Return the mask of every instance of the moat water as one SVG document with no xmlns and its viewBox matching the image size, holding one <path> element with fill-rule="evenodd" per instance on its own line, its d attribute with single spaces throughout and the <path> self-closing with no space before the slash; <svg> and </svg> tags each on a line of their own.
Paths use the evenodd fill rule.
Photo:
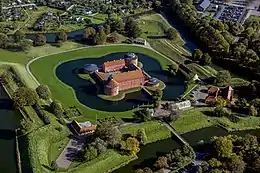
<svg viewBox="0 0 260 173">
<path fill-rule="evenodd" d="M 91 108 L 104 111 L 115 112 L 120 112 L 130 110 L 137 107 L 151 103 L 151 98 L 147 94 L 142 91 L 126 94 L 125 98 L 119 101 L 110 101 L 104 100 L 97 96 L 97 89 L 96 85 L 84 79 L 80 78 L 77 74 L 77 69 L 82 68 L 86 64 L 102 64 L 106 61 L 109 61 L 118 59 L 123 58 L 126 53 L 116 53 L 110 54 L 100 58 L 85 58 L 74 60 L 60 64 L 56 69 L 56 76 L 64 83 L 72 87 L 75 91 L 78 100 L 83 104 Z M 169 77 L 165 71 L 163 71 L 159 62 L 153 58 L 142 54 L 136 54 L 143 65 L 143 68 L 150 76 L 158 78 L 166 84 L 163 95 L 163 100 L 173 100 L 180 96 L 180 95 L 184 93 L 186 87 L 185 85 L 183 75 L 179 74 L 173 77 Z"/>
<path fill-rule="evenodd" d="M 155 163 L 157 157 L 160 156 L 164 155 L 174 149 L 180 148 L 181 146 L 173 136 L 172 140 L 171 138 L 153 143 L 145 145 L 146 146 L 141 147 L 140 151 L 138 154 L 138 159 L 131 162 L 125 166 L 114 171 L 112 172 L 115 173 L 134 173 L 135 170 L 139 168 L 150 167 Z M 219 127 L 207 127 L 209 128 L 205 128 L 198 130 L 194 131 L 181 135 L 195 150 L 199 147 L 199 141 L 203 140 L 205 144 L 210 142 L 211 138 L 215 136 L 224 136 L 230 134 L 232 134 L 240 136 L 244 136 L 247 134 L 251 134 L 259 137 L 260 135 L 260 130 L 249 130 L 245 131 L 229 132 Z"/>
<path fill-rule="evenodd" d="M 13 110 L 13 105 L 12 100 L 8 97 L 6 93 L 2 87 L 0 87 L 0 154 L 1 152 L 0 159 L 0 172 L 3 173 L 16 173 L 17 171 L 16 157 L 15 138 L 15 129 L 20 126 L 19 125 L 20 119 L 21 117 L 19 113 Z"/>
</svg>

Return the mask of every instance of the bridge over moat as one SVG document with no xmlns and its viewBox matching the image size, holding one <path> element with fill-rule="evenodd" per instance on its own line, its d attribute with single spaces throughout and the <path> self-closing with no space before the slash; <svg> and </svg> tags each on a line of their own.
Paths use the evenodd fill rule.
<svg viewBox="0 0 260 173">
<path fill-rule="evenodd" d="M 179 141 L 184 145 L 189 145 L 189 143 L 183 138 L 179 135 L 172 125 L 165 121 L 160 121 L 161 123 L 171 131 L 174 136 L 176 136 Z"/>
</svg>

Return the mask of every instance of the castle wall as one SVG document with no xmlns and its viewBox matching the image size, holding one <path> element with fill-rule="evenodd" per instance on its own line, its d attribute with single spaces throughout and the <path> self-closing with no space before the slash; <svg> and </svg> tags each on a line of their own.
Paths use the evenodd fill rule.
<svg viewBox="0 0 260 173">
<path fill-rule="evenodd" d="M 121 82 L 119 83 L 119 87 L 120 91 L 132 88 L 141 87 L 139 86 L 144 85 L 145 81 L 144 78 L 137 78 L 139 79 L 135 79 L 127 81 Z"/>
<path fill-rule="evenodd" d="M 109 88 L 111 87 L 105 87 L 104 89 L 104 93 L 107 95 L 114 96 L 119 94 L 119 87 Z"/>
</svg>

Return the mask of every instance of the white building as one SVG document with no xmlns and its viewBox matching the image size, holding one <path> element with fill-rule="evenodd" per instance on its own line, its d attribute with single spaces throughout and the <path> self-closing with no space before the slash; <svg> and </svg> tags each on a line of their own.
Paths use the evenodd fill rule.
<svg viewBox="0 0 260 173">
<path fill-rule="evenodd" d="M 186 101 L 175 103 L 170 105 L 171 110 L 175 111 L 185 109 L 191 107 L 191 103 L 190 100 L 186 100 Z"/>
</svg>

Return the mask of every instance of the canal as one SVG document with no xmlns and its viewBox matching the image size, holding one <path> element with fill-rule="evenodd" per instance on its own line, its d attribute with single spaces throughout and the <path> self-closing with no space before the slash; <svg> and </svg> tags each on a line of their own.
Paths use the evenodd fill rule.
<svg viewBox="0 0 260 173">
<path fill-rule="evenodd" d="M 177 141 L 176 143 L 177 140 L 173 138 L 173 139 L 169 138 L 171 139 L 168 139 L 149 144 L 145 145 L 146 146 L 141 147 L 140 151 L 138 154 L 138 159 L 131 162 L 125 166 L 114 171 L 112 172 L 115 173 L 134 173 L 134 169 L 135 170 L 139 168 L 150 167 L 155 163 L 157 157 L 160 156 L 164 155 L 174 149 L 180 148 L 181 146 Z M 202 140 L 205 142 L 203 143 L 209 143 L 212 137 L 217 136 L 223 136 L 227 135 L 232 134 L 240 136 L 244 136 L 247 134 L 251 134 L 259 137 L 260 135 L 260 130 L 249 130 L 245 131 L 229 132 L 219 127 L 207 127 L 209 128 L 205 128 L 198 130 L 194 131 L 181 135 L 192 147 L 194 147 L 198 146 L 198 142 Z"/>
<path fill-rule="evenodd" d="M 15 142 L 15 132 L 14 130 L 18 127 L 19 127 L 21 117 L 19 113 L 13 110 L 13 103 L 11 99 L 10 99 L 5 91 L 1 85 L 0 90 L 0 154 L 1 152 L 0 159 L 0 172 L 3 173 L 17 173 L 16 153 Z"/>
</svg>

